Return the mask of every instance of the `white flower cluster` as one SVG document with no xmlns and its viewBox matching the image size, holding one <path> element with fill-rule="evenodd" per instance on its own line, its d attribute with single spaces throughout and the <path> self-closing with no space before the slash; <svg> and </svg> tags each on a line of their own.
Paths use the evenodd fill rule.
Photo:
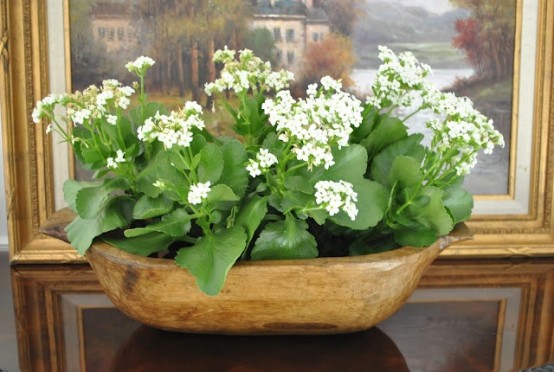
<svg viewBox="0 0 554 372">
<path fill-rule="evenodd" d="M 207 198 L 208 194 L 211 190 L 211 184 L 209 181 L 205 183 L 199 183 L 191 185 L 187 198 L 189 203 L 193 205 L 201 204 L 203 200 Z"/>
<path fill-rule="evenodd" d="M 90 86 L 81 92 L 78 91 L 72 94 L 54 95 L 50 95 L 46 97 L 41 101 L 37 102 L 32 115 L 34 123 L 38 123 L 43 117 L 54 119 L 54 110 L 57 105 L 62 105 L 66 106 L 66 118 L 70 120 L 74 125 L 83 125 L 92 123 L 94 120 L 101 119 L 113 125 L 117 124 L 117 116 L 110 114 L 110 110 L 127 109 L 130 103 L 130 97 L 135 93 L 134 89 L 128 86 L 123 86 L 119 81 L 112 79 L 104 80 L 101 87 L 94 86 Z M 52 129 L 49 125 L 49 131 Z"/>
<path fill-rule="evenodd" d="M 203 129 L 205 125 L 201 117 L 202 113 L 202 109 L 200 105 L 193 101 L 188 101 L 185 105 L 179 112 L 172 111 L 169 116 L 158 113 L 153 117 L 146 119 L 144 123 L 137 131 L 137 137 L 144 142 L 149 142 L 157 140 L 163 143 L 167 150 L 175 145 L 184 147 L 188 147 L 192 141 L 193 137 L 193 128 Z"/>
<path fill-rule="evenodd" d="M 139 56 L 135 61 L 129 62 L 125 65 L 129 72 L 135 73 L 139 76 L 144 76 L 145 72 L 151 67 L 155 64 L 155 61 L 149 57 L 143 56 Z"/>
<path fill-rule="evenodd" d="M 275 127 L 281 141 L 288 143 L 293 142 L 293 150 L 298 160 L 307 162 L 310 169 L 314 166 L 324 165 L 326 169 L 333 165 L 334 161 L 331 150 L 332 146 L 342 147 L 348 145 L 350 135 L 354 127 L 358 127 L 362 121 L 362 103 L 351 95 L 340 90 L 341 83 L 327 76 L 321 79 L 321 86 L 318 90 L 317 84 L 310 85 L 307 91 L 308 97 L 304 100 L 295 100 L 289 91 L 281 91 L 275 95 L 275 99 L 267 99 L 262 106 L 270 124 Z"/>
<path fill-rule="evenodd" d="M 66 94 L 60 95 L 50 94 L 40 101 L 37 102 L 33 110 L 32 115 L 32 119 L 35 124 L 38 124 L 42 118 L 47 117 L 45 118 L 50 118 L 53 113 L 54 109 L 56 105 L 64 103 L 67 98 Z"/>
<path fill-rule="evenodd" d="M 379 58 L 382 62 L 378 70 L 376 77 L 372 86 L 373 96 L 367 98 L 367 102 L 379 109 L 385 107 L 410 107 L 417 101 L 420 96 L 420 92 L 424 91 L 428 88 L 428 84 L 425 79 L 432 71 L 428 65 L 419 63 L 412 53 L 408 52 L 401 53 L 397 56 L 393 51 L 384 46 L 379 46 Z"/>
<path fill-rule="evenodd" d="M 108 157 L 107 160 L 107 166 L 108 168 L 117 169 L 120 163 L 122 163 L 126 161 L 124 151 L 121 150 L 117 150 L 115 159 L 114 157 Z"/>
<path fill-rule="evenodd" d="M 320 181 L 315 184 L 316 191 L 315 196 L 317 204 L 323 206 L 328 212 L 332 216 L 338 213 L 341 209 L 348 214 L 349 217 L 354 221 L 358 213 L 358 210 L 356 206 L 357 198 L 357 194 L 353 189 L 353 184 L 341 180 L 340 182 L 328 181 Z"/>
<path fill-rule="evenodd" d="M 466 97 L 457 98 L 454 94 L 435 91 L 424 97 L 425 102 L 440 118 L 429 120 L 426 124 L 433 132 L 431 143 L 432 148 L 438 152 L 445 152 L 451 149 L 456 149 L 460 152 L 451 159 L 449 164 L 455 168 L 458 175 L 467 175 L 477 162 L 476 156 L 481 149 L 486 154 L 491 154 L 495 145 L 505 146 L 503 136 L 493 127 L 493 122 L 474 108 L 472 102 Z"/>
<path fill-rule="evenodd" d="M 264 172 L 268 170 L 271 166 L 278 163 L 278 158 L 267 150 L 262 147 L 256 155 L 256 159 L 249 159 L 246 169 L 250 174 L 251 177 L 256 177 L 260 175 Z"/>
<path fill-rule="evenodd" d="M 220 74 L 221 77 L 213 82 L 206 84 L 205 89 L 206 94 L 211 95 L 215 92 L 222 92 L 226 90 L 232 90 L 238 94 L 251 90 L 256 91 L 260 89 L 273 89 L 277 91 L 288 87 L 294 76 L 291 72 L 283 70 L 276 72 L 271 71 L 271 64 L 262 60 L 254 55 L 251 50 L 245 49 L 239 52 L 239 60 L 235 60 L 236 51 L 225 48 L 226 49 L 217 51 L 214 55 L 214 61 L 224 63 L 224 66 Z"/>
</svg>

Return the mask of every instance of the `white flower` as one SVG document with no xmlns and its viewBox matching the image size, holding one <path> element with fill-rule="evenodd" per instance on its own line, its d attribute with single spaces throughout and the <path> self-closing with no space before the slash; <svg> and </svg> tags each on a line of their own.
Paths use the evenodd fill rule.
<svg viewBox="0 0 554 372">
<path fill-rule="evenodd" d="M 295 100 L 289 91 L 284 90 L 277 93 L 274 99 L 268 99 L 262 104 L 262 108 L 267 116 L 270 124 L 274 126 L 280 140 L 293 143 L 293 151 L 299 160 L 307 162 L 309 168 L 322 165 L 328 168 L 334 164 L 331 150 L 332 146 L 347 146 L 353 129 L 361 124 L 363 108 L 360 101 L 351 95 L 340 90 L 340 83 L 326 76 L 322 81 L 322 88 L 325 92 L 320 92 L 315 84 L 310 85 L 307 90 L 308 96 L 305 100 Z M 331 90 L 333 94 L 326 94 Z"/>
<path fill-rule="evenodd" d="M 250 159 L 247 166 L 246 165 L 246 170 L 250 173 L 251 177 L 255 177 L 262 174 L 262 173 L 267 171 L 271 166 L 278 163 L 278 160 L 276 156 L 268 151 L 267 149 L 261 148 L 256 155 L 256 159 Z"/>
<path fill-rule="evenodd" d="M 341 209 L 348 214 L 349 217 L 354 221 L 358 213 L 358 210 L 355 203 L 357 202 L 357 194 L 353 189 L 353 184 L 341 180 L 340 182 L 328 181 L 320 181 L 315 184 L 316 191 L 315 196 L 317 204 L 323 207 L 332 216 L 337 214 Z"/>
<path fill-rule="evenodd" d="M 77 111 L 72 115 L 72 119 L 75 124 L 83 125 L 84 122 L 89 120 L 91 116 L 91 111 L 87 109 L 83 109 L 78 111 Z"/>
<path fill-rule="evenodd" d="M 201 118 L 202 108 L 195 102 L 187 102 L 182 110 L 177 112 L 173 111 L 168 115 L 163 115 L 158 112 L 153 118 L 146 119 L 144 123 L 137 131 L 137 137 L 144 142 L 149 142 L 157 140 L 163 143 L 166 149 L 172 148 L 175 145 L 186 147 L 190 146 L 193 139 L 193 128 L 202 129 L 206 126 Z"/>
<path fill-rule="evenodd" d="M 107 167 L 109 168 L 116 169 L 118 167 L 118 163 L 116 162 L 115 161 L 113 157 L 108 157 L 107 160 Z"/>
<path fill-rule="evenodd" d="M 220 78 L 213 82 L 205 85 L 205 90 L 206 94 L 210 95 L 214 92 L 222 92 L 226 90 L 232 90 L 236 93 L 241 93 L 251 89 L 256 92 L 262 89 L 272 89 L 277 91 L 284 88 L 288 87 L 290 82 L 294 79 L 294 75 L 290 72 L 282 70 L 277 72 L 271 71 L 271 64 L 262 60 L 254 55 L 251 50 L 245 49 L 239 52 L 239 59 L 235 60 L 236 51 L 225 48 L 224 50 L 219 50 L 214 53 L 214 61 L 224 63 L 224 66 L 220 73 Z"/>
<path fill-rule="evenodd" d="M 125 155 L 124 151 L 120 150 L 117 150 L 116 155 L 115 162 L 120 163 L 125 162 Z"/>
<path fill-rule="evenodd" d="M 113 169 L 114 169 L 118 168 L 120 163 L 122 163 L 126 161 L 124 151 L 120 150 L 118 150 L 117 149 L 115 158 L 113 157 L 108 157 L 107 160 L 107 167 Z"/>
<path fill-rule="evenodd" d="M 139 56 L 135 61 L 129 62 L 125 65 L 129 72 L 135 73 L 140 76 L 140 75 L 144 75 L 147 69 L 154 65 L 155 61 L 149 57 L 143 56 Z"/>
<path fill-rule="evenodd" d="M 114 125 L 118 124 L 117 123 L 117 116 L 113 115 L 107 115 L 106 120 L 109 124 Z"/>
<path fill-rule="evenodd" d="M 211 184 L 209 181 L 205 183 L 198 183 L 195 185 L 191 185 L 187 198 L 189 203 L 195 205 L 202 203 L 203 200 L 207 198 L 208 194 L 211 190 Z"/>
<path fill-rule="evenodd" d="M 373 96 L 366 99 L 368 103 L 378 108 L 399 106 L 400 107 L 410 107 L 416 102 L 421 92 L 425 92 L 427 85 L 425 79 L 431 72 L 430 66 L 419 63 L 412 53 L 408 52 L 401 53 L 397 56 L 393 51 L 384 46 L 379 46 L 379 58 L 382 62 L 379 68 L 374 82 L 372 86 Z"/>
<path fill-rule="evenodd" d="M 117 102 L 117 105 L 121 108 L 125 110 L 126 109 L 127 109 L 130 103 L 130 100 L 126 97 L 120 97 Z"/>
</svg>

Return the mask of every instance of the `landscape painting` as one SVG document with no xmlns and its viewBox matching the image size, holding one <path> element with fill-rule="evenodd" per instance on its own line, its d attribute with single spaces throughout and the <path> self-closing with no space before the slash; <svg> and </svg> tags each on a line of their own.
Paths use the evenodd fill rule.
<svg viewBox="0 0 554 372">
<path fill-rule="evenodd" d="M 225 134 L 229 131 L 224 118 L 212 112 L 213 101 L 203 91 L 204 83 L 215 80 L 219 67 L 211 61 L 215 51 L 225 46 L 237 50 L 248 48 L 260 57 L 271 62 L 275 69 L 285 68 L 295 73 L 295 84 L 290 90 L 300 95 L 306 87 L 326 75 L 342 79 L 343 87 L 363 100 L 370 94 L 370 87 L 379 65 L 378 46 L 384 44 L 396 52 L 410 51 L 422 62 L 434 68 L 431 80 L 443 90 L 470 97 L 480 111 L 494 120 L 495 125 L 504 136 L 507 145 L 490 156 L 480 157 L 478 166 L 466 180 L 467 189 L 477 195 L 503 195 L 509 193 L 510 143 L 512 116 L 517 0 L 201 0 L 68 0 L 70 21 L 71 68 L 72 89 L 83 89 L 110 77 L 129 84 L 131 76 L 124 67 L 125 63 L 141 55 L 147 55 L 156 61 L 147 81 L 150 98 L 173 106 L 180 105 L 186 100 L 195 100 L 204 106 L 213 123 L 209 129 L 219 134 Z M 409 120 L 413 130 L 423 130 L 429 114 L 421 113 Z"/>
</svg>

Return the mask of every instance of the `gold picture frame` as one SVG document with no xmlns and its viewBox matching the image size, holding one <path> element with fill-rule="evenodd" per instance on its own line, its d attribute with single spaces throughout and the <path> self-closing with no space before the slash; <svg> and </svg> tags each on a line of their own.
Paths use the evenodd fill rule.
<svg viewBox="0 0 554 372">
<path fill-rule="evenodd" d="M 5 172 L 10 260 L 15 263 L 76 262 L 85 261 L 68 244 L 40 235 L 39 229 L 56 209 L 54 186 L 55 182 L 53 148 L 50 138 L 44 134 L 44 128 L 32 124 L 31 115 L 35 102 L 50 92 L 49 62 L 53 47 L 49 44 L 48 7 L 52 2 L 44 0 L 0 1 L 0 106 L 3 137 L 3 155 Z M 533 38 L 535 54 L 535 84 L 531 92 L 514 96 L 515 108 L 521 108 L 521 104 L 532 97 L 532 123 L 525 122 L 516 123 L 519 130 L 524 130 L 530 136 L 529 145 L 515 140 L 511 143 L 511 159 L 520 154 L 529 154 L 530 163 L 523 167 L 513 162 L 511 177 L 528 171 L 528 197 L 524 198 L 525 210 L 517 213 L 506 212 L 475 214 L 468 224 L 475 234 L 475 239 L 450 248 L 442 254 L 448 257 L 522 256 L 554 256 L 554 218 L 553 214 L 554 178 L 554 130 L 551 124 L 554 120 L 553 79 L 554 3 L 547 0 L 534 0 L 537 7 L 537 33 Z M 494 208 L 512 202 L 519 186 L 516 182 L 507 195 L 479 197 L 476 203 L 487 203 Z M 522 25 L 530 21 L 522 16 L 523 0 L 518 0 L 516 40 L 521 37 Z M 516 55 L 520 55 L 522 43 L 516 44 Z M 69 26 L 62 21 L 66 33 Z"/>
</svg>

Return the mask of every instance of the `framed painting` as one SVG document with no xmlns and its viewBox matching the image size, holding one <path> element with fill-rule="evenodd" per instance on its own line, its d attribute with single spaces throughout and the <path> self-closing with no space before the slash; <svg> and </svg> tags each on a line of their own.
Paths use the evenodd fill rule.
<svg viewBox="0 0 554 372">
<path fill-rule="evenodd" d="M 44 134 L 44 128 L 31 124 L 31 112 L 36 101 L 51 92 L 58 93 L 83 88 L 108 76 L 126 81 L 123 64 L 139 55 L 149 55 L 157 61 L 148 82 L 156 99 L 175 106 L 193 98 L 207 108 L 212 104 L 203 92 L 203 85 L 215 77 L 218 68 L 210 61 L 214 51 L 225 46 L 236 49 L 249 48 L 275 66 L 292 70 L 296 76 L 295 90 L 300 91 L 324 74 L 341 78 L 345 87 L 361 98 L 367 97 L 377 66 L 377 46 L 386 45 L 397 52 L 409 51 L 433 68 L 432 81 L 442 89 L 471 97 L 477 108 L 493 119 L 506 140 L 506 147 L 483 159 L 471 177 L 466 178 L 466 187 L 476 195 L 475 209 L 469 224 L 475 234 L 475 239 L 446 250 L 444 256 L 475 256 L 554 255 L 553 185 L 552 118 L 552 88 L 554 21 L 554 5 L 546 0 L 481 1 L 451 0 L 416 1 L 348 0 L 269 0 L 249 1 L 243 0 L 199 2 L 194 6 L 185 1 L 160 2 L 117 0 L 24 0 L 16 3 L 1 0 L 0 30 L 2 34 L 0 86 L 2 90 L 2 120 L 11 257 L 14 262 L 83 261 L 69 246 L 39 235 L 38 229 L 55 210 L 64 206 L 61 185 L 67 177 L 87 177 L 75 164 L 68 148 Z M 410 119 L 414 128 L 422 127 L 426 119 L 425 115 Z M 210 129 L 223 133 L 228 129 L 222 124 Z"/>
</svg>

